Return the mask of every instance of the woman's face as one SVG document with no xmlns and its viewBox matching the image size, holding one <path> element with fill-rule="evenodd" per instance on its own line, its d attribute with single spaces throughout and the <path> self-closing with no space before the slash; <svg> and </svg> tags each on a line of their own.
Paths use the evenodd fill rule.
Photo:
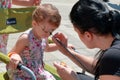
<svg viewBox="0 0 120 80">
<path fill-rule="evenodd" d="M 85 31 L 87 32 L 81 33 L 79 29 L 75 28 L 74 29 L 77 33 L 80 39 L 86 46 L 87 47 L 91 49 L 95 47 L 94 42 L 93 38 L 94 40 L 93 36 L 93 33 L 89 32 Z"/>
</svg>

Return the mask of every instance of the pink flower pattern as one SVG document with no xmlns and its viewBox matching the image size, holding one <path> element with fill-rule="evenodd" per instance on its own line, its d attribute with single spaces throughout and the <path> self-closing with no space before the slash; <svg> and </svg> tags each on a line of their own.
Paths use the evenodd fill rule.
<svg viewBox="0 0 120 80">
<path fill-rule="evenodd" d="M 20 55 L 23 61 L 23 64 L 29 68 L 35 73 L 37 80 L 56 80 L 53 76 L 53 75 L 48 72 L 49 71 L 44 70 L 43 53 L 43 52 L 41 44 L 42 41 L 37 39 L 33 34 L 31 30 L 29 33 L 30 34 L 26 33 L 29 35 L 29 46 L 25 46 L 27 47 L 21 52 L 23 53 L 20 53 Z M 29 75 L 23 71 L 19 71 L 17 70 L 15 71 L 11 70 L 16 73 L 12 74 L 9 72 L 12 76 L 13 75 L 12 77 L 11 75 L 12 79 L 14 75 L 14 78 L 14 79 L 11 80 L 31 80 Z"/>
</svg>

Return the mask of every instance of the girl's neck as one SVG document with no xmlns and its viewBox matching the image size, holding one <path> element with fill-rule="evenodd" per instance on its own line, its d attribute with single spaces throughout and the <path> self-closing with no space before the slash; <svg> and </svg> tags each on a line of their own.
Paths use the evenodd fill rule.
<svg viewBox="0 0 120 80">
<path fill-rule="evenodd" d="M 32 31 L 32 32 L 37 39 L 40 40 L 41 40 L 41 38 L 33 28 Z"/>
</svg>

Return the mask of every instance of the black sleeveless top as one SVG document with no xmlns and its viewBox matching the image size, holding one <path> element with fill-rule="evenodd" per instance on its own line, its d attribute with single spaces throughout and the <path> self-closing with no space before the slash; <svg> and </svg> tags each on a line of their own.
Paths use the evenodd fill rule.
<svg viewBox="0 0 120 80">
<path fill-rule="evenodd" d="M 95 76 L 95 80 L 98 80 L 100 75 L 113 75 L 120 76 L 120 40 L 119 39 L 115 39 L 112 44 L 110 48 L 104 51 L 103 51 L 102 55 L 99 59 L 96 67 Z"/>
</svg>

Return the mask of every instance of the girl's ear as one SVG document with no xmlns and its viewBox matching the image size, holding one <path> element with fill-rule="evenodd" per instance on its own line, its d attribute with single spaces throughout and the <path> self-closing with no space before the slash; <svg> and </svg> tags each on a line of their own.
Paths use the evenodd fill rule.
<svg viewBox="0 0 120 80">
<path fill-rule="evenodd" d="M 32 24 L 32 26 L 37 26 L 36 20 L 35 22 L 33 19 Z"/>
</svg>

